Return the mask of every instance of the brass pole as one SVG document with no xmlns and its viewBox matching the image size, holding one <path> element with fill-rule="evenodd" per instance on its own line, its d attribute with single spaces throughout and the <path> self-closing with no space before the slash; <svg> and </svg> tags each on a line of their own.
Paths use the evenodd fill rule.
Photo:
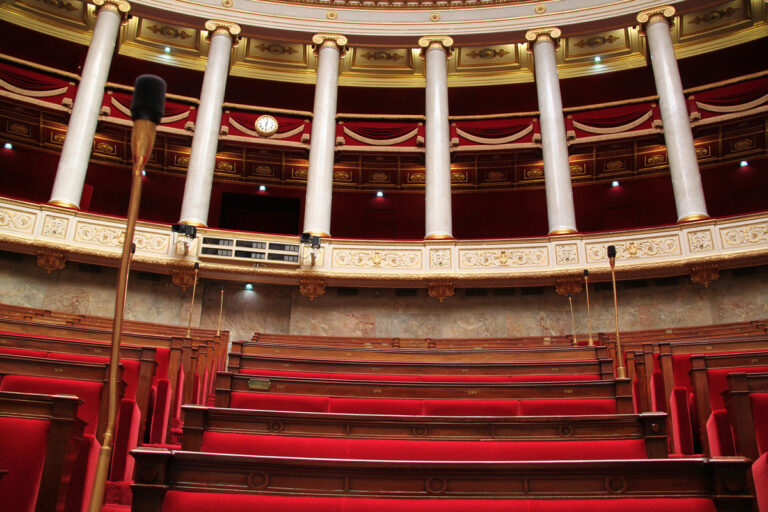
<svg viewBox="0 0 768 512">
<path fill-rule="evenodd" d="M 614 246 L 608 246 L 608 253 L 612 279 L 614 303 L 615 315 L 616 345 L 617 371 L 617 378 L 623 379 L 626 378 L 626 370 L 624 366 L 623 353 L 621 349 L 618 318 L 617 292 L 615 274 L 615 259 L 616 251 Z"/>
<path fill-rule="evenodd" d="M 223 312 L 224 289 L 223 287 L 222 287 L 220 290 L 220 309 L 218 318 L 217 331 L 217 336 L 220 336 L 222 316 Z"/>
<path fill-rule="evenodd" d="M 194 277 L 190 308 L 188 318 L 188 325 L 186 333 L 186 337 L 189 338 L 191 333 L 191 327 L 194 303 L 198 278 L 199 267 L 199 263 L 196 262 L 194 268 Z"/>
<path fill-rule="evenodd" d="M 585 269 L 584 272 L 584 276 L 586 296 L 587 305 L 588 323 L 588 346 L 594 346 L 594 341 L 592 337 L 591 318 L 590 308 L 589 291 L 589 286 L 588 281 L 589 271 Z"/>
<path fill-rule="evenodd" d="M 132 136 L 132 150 L 134 157 L 132 172 L 132 180 L 124 241 L 117 286 L 109 370 L 109 403 L 107 423 L 98 457 L 91 499 L 89 505 L 89 512 L 100 512 L 103 505 L 105 487 L 113 446 L 114 431 L 118 406 L 118 380 L 120 340 L 127 290 L 127 283 L 136 221 L 140 204 L 141 188 L 141 172 L 147 160 L 154 144 L 155 134 L 155 123 L 144 119 L 136 119 Z"/>
<path fill-rule="evenodd" d="M 572 324 L 572 337 L 573 335 L 572 344 L 573 346 L 577 346 L 578 344 L 576 336 L 575 321 L 574 312 L 573 308 L 572 295 L 570 294 L 569 293 L 568 297 L 570 308 Z"/>
</svg>

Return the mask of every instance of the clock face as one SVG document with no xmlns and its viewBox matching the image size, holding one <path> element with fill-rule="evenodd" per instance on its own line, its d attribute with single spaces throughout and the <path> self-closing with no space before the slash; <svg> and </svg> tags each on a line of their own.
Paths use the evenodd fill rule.
<svg viewBox="0 0 768 512">
<path fill-rule="evenodd" d="M 268 136 L 272 135 L 276 132 L 278 128 L 278 124 L 276 120 L 273 116 L 269 115 L 262 115 L 256 120 L 255 124 L 255 128 L 258 133 L 262 136 Z"/>
</svg>

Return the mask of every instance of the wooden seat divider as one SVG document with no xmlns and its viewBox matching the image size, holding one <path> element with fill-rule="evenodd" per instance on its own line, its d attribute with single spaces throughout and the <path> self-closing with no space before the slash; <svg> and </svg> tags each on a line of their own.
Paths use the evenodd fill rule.
<svg viewBox="0 0 768 512">
<path fill-rule="evenodd" d="M 617 414 L 634 414 L 630 379 L 588 381 L 530 382 L 437 382 L 352 380 L 298 377 L 243 375 L 221 372 L 217 376 L 216 407 L 230 407 L 230 396 L 232 392 L 261 393 L 358 398 L 400 398 L 496 400 L 506 399 L 556 400 L 605 399 L 615 400 Z"/>
<path fill-rule="evenodd" d="M 719 511 L 750 511 L 755 499 L 748 485 L 749 460 L 737 457 L 724 459 L 653 459 L 621 461 L 461 462 L 341 460 L 233 455 L 141 448 L 132 452 L 137 462 L 133 487 L 133 511 L 156 512 L 173 510 L 162 506 L 164 499 L 178 499 L 180 493 L 192 493 L 189 505 L 193 505 L 196 495 L 216 503 L 214 510 L 208 506 L 195 510 L 220 511 L 271 508 L 267 503 L 259 505 L 262 498 L 315 497 L 316 501 L 308 500 L 305 506 L 312 509 L 324 499 L 357 498 L 398 499 L 389 504 L 392 510 L 407 499 L 417 498 L 424 508 L 415 508 L 409 503 L 409 510 L 433 510 L 455 499 L 465 504 L 460 509 L 484 509 L 473 505 L 473 500 L 494 501 L 493 510 L 508 510 L 517 506 L 527 510 L 525 501 L 515 506 L 515 500 L 564 500 L 560 510 L 570 510 L 569 504 L 583 500 L 595 500 L 577 510 L 620 510 L 629 498 L 639 499 L 666 498 L 683 510 L 692 498 L 712 500 Z M 344 510 L 364 510 L 364 504 L 355 508 L 352 502 L 344 501 L 349 507 Z M 236 500 L 237 495 L 246 496 L 253 501 Z M 460 510 L 454 505 L 449 510 Z"/>
<path fill-rule="evenodd" d="M 337 359 L 320 359 L 316 358 L 230 353 L 229 372 L 238 373 L 242 370 L 285 370 L 290 371 L 359 374 L 412 375 L 457 375 L 472 376 L 483 375 L 487 376 L 538 375 L 566 376 L 571 375 L 596 376 L 602 379 L 613 379 L 612 361 L 608 359 L 571 361 L 519 362 L 432 362 L 428 364 L 416 361 L 365 361 Z"/>
<path fill-rule="evenodd" d="M 82 442 L 85 423 L 77 417 L 77 410 L 81 402 L 77 397 L 64 395 L 46 395 L 0 391 L 0 422 L 6 419 L 15 419 L 38 420 L 49 422 L 44 448 L 44 458 L 37 488 L 36 504 L 34 510 L 41 512 L 52 512 L 63 509 L 68 495 L 70 479 L 76 456 Z M 5 506 L 10 506 L 11 496 L 19 492 L 18 486 L 29 482 L 34 488 L 37 475 L 23 474 L 13 478 L 0 480 L 0 487 L 3 491 Z M 19 447 L 13 447 L 13 439 L 3 439 L 7 447 L 0 452 L 7 454 Z M 19 467 L 3 467 L 13 474 Z M 34 458 L 34 454 L 26 452 L 21 456 Z M 29 432 L 15 432 L 20 435 L 27 435 Z M 0 458 L 0 465 L 4 465 L 5 461 Z"/>
<path fill-rule="evenodd" d="M 730 422 L 732 426 L 738 455 L 744 456 L 756 460 L 760 455 L 757 442 L 755 421 L 753 415 L 753 406 L 750 395 L 754 393 L 768 393 L 768 373 L 749 373 L 738 372 L 727 375 L 728 389 L 723 395 Z"/>
<path fill-rule="evenodd" d="M 691 356 L 691 381 L 694 391 L 694 403 L 702 445 L 705 454 L 709 454 L 706 424 L 713 410 L 713 397 L 710 391 L 708 372 L 714 370 L 733 370 L 733 373 L 740 372 L 747 373 L 746 368 L 755 367 L 754 373 L 764 373 L 768 367 L 768 351 L 762 352 L 717 354 L 700 354 Z M 716 390 L 719 395 L 727 389 L 727 385 L 721 389 Z M 721 397 L 717 395 L 717 401 L 721 402 Z"/>
<path fill-rule="evenodd" d="M 204 432 L 219 432 L 235 434 L 250 434 L 344 438 L 474 441 L 585 441 L 592 440 L 609 441 L 636 439 L 644 439 L 648 458 L 667 458 L 666 413 L 651 413 L 625 415 L 545 416 L 536 417 L 510 416 L 505 417 L 421 416 L 330 413 L 315 413 L 283 411 L 213 408 L 197 406 L 184 406 L 185 419 L 182 449 L 188 451 L 201 451 Z"/>
</svg>

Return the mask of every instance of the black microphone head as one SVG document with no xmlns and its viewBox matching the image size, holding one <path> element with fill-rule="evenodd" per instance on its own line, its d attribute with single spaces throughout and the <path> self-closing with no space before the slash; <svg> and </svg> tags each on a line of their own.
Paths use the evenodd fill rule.
<svg viewBox="0 0 768 512">
<path fill-rule="evenodd" d="M 615 258 L 616 256 L 616 250 L 615 246 L 611 245 L 610 244 L 607 248 L 607 254 L 608 258 Z"/>
<path fill-rule="evenodd" d="M 195 262 L 194 265 L 194 269 L 197 270 L 199 269 L 199 262 Z"/>
<path fill-rule="evenodd" d="M 135 80 L 134 89 L 134 93 L 130 109 L 132 120 L 144 119 L 159 124 L 163 116 L 165 105 L 166 83 L 163 79 L 155 75 L 146 74 L 140 76 Z"/>
<path fill-rule="evenodd" d="M 584 269 L 583 272 L 584 277 L 587 277 L 589 275 L 589 271 L 588 269 Z"/>
</svg>

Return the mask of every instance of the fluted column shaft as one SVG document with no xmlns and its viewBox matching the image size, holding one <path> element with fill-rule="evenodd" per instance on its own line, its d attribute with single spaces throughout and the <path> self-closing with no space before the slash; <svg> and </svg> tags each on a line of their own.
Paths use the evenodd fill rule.
<svg viewBox="0 0 768 512">
<path fill-rule="evenodd" d="M 60 206 L 79 208 L 95 134 L 106 83 L 123 15 L 130 9 L 130 4 L 123 0 L 101 0 L 94 2 L 100 6 L 94 31 L 90 44 L 71 114 L 66 136 L 62 150 L 51 195 L 49 202 Z"/>
<path fill-rule="evenodd" d="M 418 40 L 424 54 L 426 69 L 426 113 L 425 136 L 425 239 L 453 239 L 452 224 L 451 183 L 448 108 L 447 63 L 448 52 L 453 43 L 451 38 L 443 36 L 428 36 Z"/>
<path fill-rule="evenodd" d="M 235 24 L 209 20 L 205 26 L 210 32 L 210 45 L 193 137 L 180 217 L 180 222 L 201 226 L 207 225 L 210 201 L 222 113 L 222 107 L 224 99 L 233 39 L 240 31 L 240 27 Z"/>
<path fill-rule="evenodd" d="M 682 222 L 701 219 L 708 217 L 703 189 L 695 151 L 695 147 L 681 81 L 670 33 L 670 26 L 666 18 L 674 16 L 674 7 L 663 7 L 650 11 L 644 11 L 638 15 L 638 20 L 644 27 L 647 38 L 656 88 L 659 96 L 659 103 L 677 212 L 678 222 Z"/>
<path fill-rule="evenodd" d="M 318 66 L 310 144 L 309 163 L 303 231 L 320 236 L 330 236 L 335 137 L 339 60 L 342 55 L 341 51 L 348 41 L 345 36 L 332 34 L 316 34 L 312 39 L 317 48 Z"/>
<path fill-rule="evenodd" d="M 556 59 L 556 40 L 560 35 L 560 30 L 555 28 L 528 31 L 526 38 L 530 43 L 534 58 L 535 77 L 540 117 L 546 198 L 549 234 L 562 234 L 577 232 L 575 214 L 562 103 Z"/>
</svg>

